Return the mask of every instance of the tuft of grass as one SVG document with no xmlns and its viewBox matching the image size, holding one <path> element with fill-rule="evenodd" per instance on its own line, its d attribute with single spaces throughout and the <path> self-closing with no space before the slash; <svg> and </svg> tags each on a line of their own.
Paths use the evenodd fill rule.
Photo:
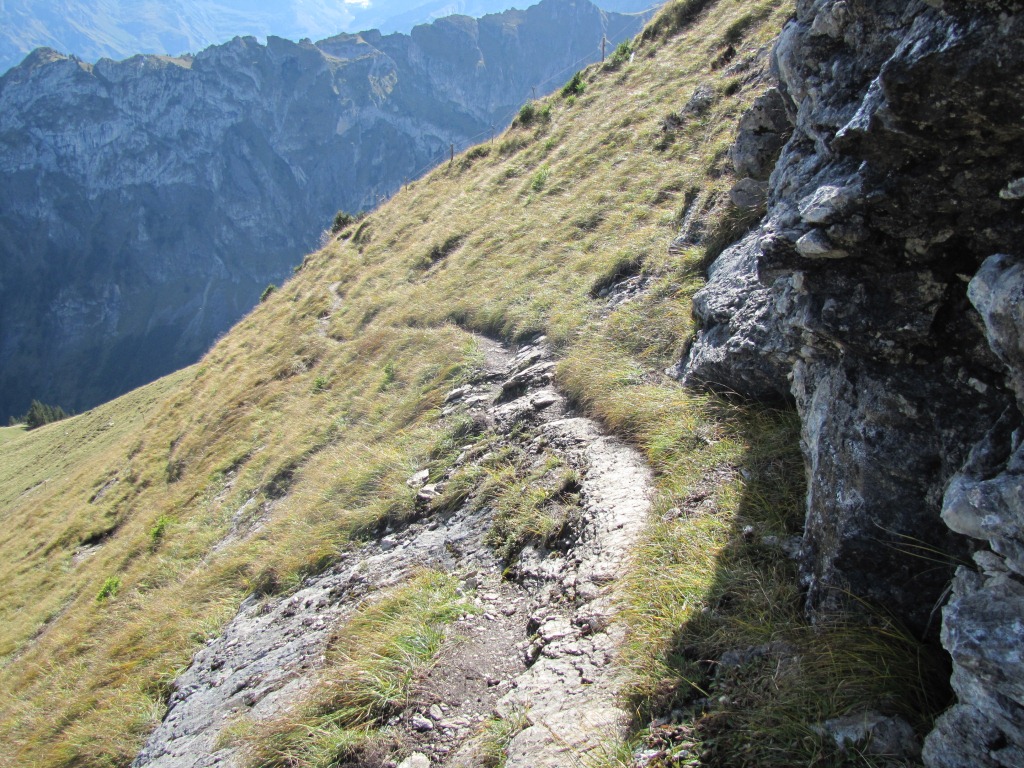
<svg viewBox="0 0 1024 768">
<path fill-rule="evenodd" d="M 550 176 L 550 168 L 543 166 L 538 169 L 530 179 L 529 187 L 533 192 L 538 192 L 542 191 Z"/>
<path fill-rule="evenodd" d="M 317 683 L 302 702 L 297 703 L 287 713 L 237 737 L 243 744 L 245 765 L 263 768 L 328 768 L 353 757 L 356 752 L 382 736 L 375 730 L 406 705 L 414 683 L 429 667 L 446 638 L 446 625 L 473 608 L 459 591 L 456 577 L 433 571 L 423 571 L 360 610 L 336 633 Z"/>
<path fill-rule="evenodd" d="M 537 459 L 516 448 L 508 448 L 486 466 L 484 479 L 477 491 L 477 505 L 488 504 L 494 508 L 494 515 L 486 541 L 506 563 L 510 564 L 527 545 L 552 546 L 573 527 L 579 512 L 580 478 L 574 469 L 562 467 L 559 459 L 550 453 Z"/>
<path fill-rule="evenodd" d="M 644 30 L 641 34 L 641 40 L 647 42 L 670 36 L 677 33 L 694 23 L 703 11 L 714 4 L 714 0 L 676 0 L 676 2 L 667 4 Z"/>
<path fill-rule="evenodd" d="M 427 269 L 444 259 L 457 249 L 462 244 L 465 239 L 465 235 L 461 234 L 449 235 L 441 244 L 436 244 L 422 257 L 417 260 L 415 266 L 420 269 Z"/>
<path fill-rule="evenodd" d="M 507 760 L 507 752 L 512 739 L 530 724 L 526 710 L 516 707 L 503 715 L 495 714 L 484 722 L 481 727 L 481 732 L 478 738 L 481 768 L 504 768 Z"/>
<path fill-rule="evenodd" d="M 161 515 L 156 521 L 149 532 L 150 544 L 151 548 L 157 547 L 163 539 L 169 526 L 173 523 L 173 518 L 167 515 Z"/>
<path fill-rule="evenodd" d="M 614 260 L 594 282 L 589 293 L 592 298 L 598 298 L 603 290 L 611 287 L 625 278 L 638 274 L 641 270 L 643 263 L 643 255 L 625 252 L 616 255 Z"/>
</svg>

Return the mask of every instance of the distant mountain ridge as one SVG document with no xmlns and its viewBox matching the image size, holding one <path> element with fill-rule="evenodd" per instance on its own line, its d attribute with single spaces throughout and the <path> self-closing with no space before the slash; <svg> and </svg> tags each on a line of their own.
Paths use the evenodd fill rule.
<svg viewBox="0 0 1024 768">
<path fill-rule="evenodd" d="M 408 32 L 417 25 L 455 14 L 477 17 L 527 4 L 513 0 L 389 0 L 350 2 L 343 0 L 137 0 L 133 2 L 111 0 L 0 0 L 0 74 L 17 64 L 36 47 L 48 47 L 94 62 L 101 58 L 121 59 L 140 53 L 175 55 L 197 51 L 239 36 L 253 35 L 262 39 L 272 35 L 292 39 L 329 37 L 338 33 L 375 28 L 387 32 Z M 647 0 L 603 0 L 602 9 L 619 12 L 638 12 L 656 4 Z"/>
<path fill-rule="evenodd" d="M 562 84 L 579 66 L 598 57 L 600 39 L 627 40 L 642 27 L 642 17 L 605 13 L 585 0 L 547 0 L 525 11 L 510 11 L 478 20 L 457 16 L 414 28 L 412 35 L 339 35 L 318 43 L 238 38 L 190 57 L 136 56 L 118 63 L 105 58 L 94 65 L 42 48 L 0 79 L 0 420 L 25 411 L 33 397 L 79 411 L 191 362 L 254 304 L 267 284 L 280 281 L 315 243 L 337 209 L 360 210 L 472 138 L 503 127 L 535 87 L 539 94 Z"/>
</svg>

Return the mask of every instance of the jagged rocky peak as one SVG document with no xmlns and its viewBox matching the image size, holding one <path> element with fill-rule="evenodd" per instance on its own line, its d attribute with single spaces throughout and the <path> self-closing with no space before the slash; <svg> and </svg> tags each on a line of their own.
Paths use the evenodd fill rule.
<svg viewBox="0 0 1024 768">
<path fill-rule="evenodd" d="M 885 605 L 923 634 L 934 636 L 956 562 L 976 561 L 957 570 L 941 636 L 954 661 L 953 685 L 961 702 L 941 719 L 924 752 L 929 766 L 1010 766 L 1024 763 L 1024 669 L 1018 653 L 1024 641 L 1024 521 L 1021 440 L 1022 327 L 1024 222 L 1024 8 L 1020 2 L 860 2 L 856 0 L 802 0 L 773 52 L 777 87 L 743 120 L 733 157 L 741 179 L 733 201 L 766 209 L 760 226 L 720 256 L 695 304 L 704 326 L 681 367 L 687 384 L 732 390 L 756 397 L 791 396 L 799 412 L 809 486 L 802 563 L 811 614 L 828 614 L 855 596 Z M 783 104 L 793 134 L 779 153 L 763 196 L 757 197 L 755 161 L 778 150 L 778 127 L 763 114 L 774 102 Z"/>
</svg>

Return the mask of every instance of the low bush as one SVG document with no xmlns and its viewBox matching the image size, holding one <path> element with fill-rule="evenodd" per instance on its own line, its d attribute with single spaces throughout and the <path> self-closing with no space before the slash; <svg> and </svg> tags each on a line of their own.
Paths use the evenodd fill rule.
<svg viewBox="0 0 1024 768">
<path fill-rule="evenodd" d="M 582 94 L 585 91 L 586 85 L 583 80 L 583 76 L 581 71 L 577 71 L 561 90 L 561 95 L 565 98 Z"/>
<path fill-rule="evenodd" d="M 608 66 L 613 69 L 618 67 L 630 59 L 633 52 L 631 44 L 626 41 L 622 41 L 616 48 L 609 60 Z"/>
<path fill-rule="evenodd" d="M 120 589 L 121 585 L 121 581 L 119 577 L 115 576 L 111 576 L 106 579 L 102 585 L 96 596 L 96 602 L 103 602 L 116 596 Z"/>
</svg>

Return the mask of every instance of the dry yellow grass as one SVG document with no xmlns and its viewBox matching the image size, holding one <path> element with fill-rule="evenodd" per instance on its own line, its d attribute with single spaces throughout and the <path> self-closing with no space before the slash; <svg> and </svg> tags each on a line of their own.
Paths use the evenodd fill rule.
<svg viewBox="0 0 1024 768">
<path fill-rule="evenodd" d="M 413 506 L 404 480 L 425 463 L 446 428 L 436 409 L 478 355 L 474 332 L 512 341 L 545 332 L 564 357 L 558 380 L 583 408 L 638 444 L 656 467 L 668 506 L 706 473 L 724 480 L 716 491 L 733 522 L 746 488 L 736 470 L 762 439 L 734 412 L 682 392 L 659 374 L 691 332 L 689 298 L 700 283 L 704 247 L 668 254 L 685 205 L 696 206 L 711 245 L 724 241 L 735 221 L 724 194 L 733 181 L 727 155 L 741 111 L 765 86 L 755 77 L 790 8 L 777 0 L 680 0 L 667 8 L 627 61 L 583 72 L 584 91 L 568 99 L 556 94 L 537 105 L 537 118 L 435 169 L 307 259 L 299 272 L 225 336 L 199 364 L 88 413 L 0 443 L 0 498 L 5 532 L 0 537 L 0 744 L 0 763 L 21 766 L 125 766 L 163 712 L 169 683 L 206 638 L 216 633 L 247 593 L 288 591 L 386 518 L 400 518 Z M 629 269 L 641 269 L 653 282 L 644 298 L 611 311 L 594 291 Z M 711 110 L 666 131 L 665 118 L 681 109 L 699 84 L 716 92 Z M 726 521 L 697 576 L 697 590 L 710 588 L 732 524 Z M 672 638 L 657 636 L 634 659 L 657 659 Z M 731 45 L 747 70 L 714 64 Z M 783 416 L 781 425 L 761 430 L 772 440 L 795 435 Z"/>
</svg>

